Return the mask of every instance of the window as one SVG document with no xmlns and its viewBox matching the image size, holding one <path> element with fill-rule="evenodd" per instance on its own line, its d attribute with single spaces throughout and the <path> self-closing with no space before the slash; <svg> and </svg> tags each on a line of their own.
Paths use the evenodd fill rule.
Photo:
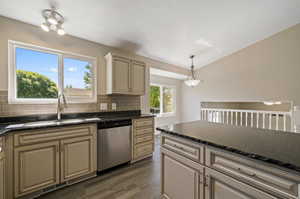
<svg viewBox="0 0 300 199">
<path fill-rule="evenodd" d="M 175 98 L 175 87 L 171 86 L 167 86 L 157 85 L 154 84 L 150 86 L 150 109 L 151 113 L 155 114 L 164 115 L 170 115 L 175 114 L 175 103 L 176 105 Z"/>
<path fill-rule="evenodd" d="M 12 41 L 9 41 L 10 52 L 9 79 L 9 103 L 42 103 L 57 102 L 58 93 L 63 93 L 69 102 L 79 103 L 82 102 L 96 102 L 96 66 L 96 62 L 94 58 L 62 52 L 24 44 Z"/>
</svg>

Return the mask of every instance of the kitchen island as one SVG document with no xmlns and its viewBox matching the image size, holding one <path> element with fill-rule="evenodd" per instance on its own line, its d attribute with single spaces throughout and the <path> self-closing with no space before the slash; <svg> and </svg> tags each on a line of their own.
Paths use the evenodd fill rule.
<svg viewBox="0 0 300 199">
<path fill-rule="evenodd" d="M 299 198 L 300 170 L 300 136 L 299 134 L 242 127 L 211 123 L 204 121 L 196 121 L 194 122 L 184 123 L 156 128 L 162 132 L 161 150 L 162 178 L 162 185 L 161 194 L 163 198 L 174 199 L 186 198 L 197 199 L 232 199 L 257 198 L 261 199 L 276 198 L 289 198 L 294 199 Z"/>
</svg>

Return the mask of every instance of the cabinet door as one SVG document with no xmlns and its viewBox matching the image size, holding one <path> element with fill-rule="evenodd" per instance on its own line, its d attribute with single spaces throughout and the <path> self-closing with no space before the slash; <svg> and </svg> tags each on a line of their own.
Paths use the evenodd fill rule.
<svg viewBox="0 0 300 199">
<path fill-rule="evenodd" d="M 145 91 L 145 65 L 141 63 L 133 61 L 131 67 L 131 90 L 133 94 L 142 95 L 144 95 Z"/>
<path fill-rule="evenodd" d="M 131 62 L 129 59 L 121 58 L 113 58 L 113 65 L 112 63 L 113 69 L 113 79 L 112 77 L 113 85 L 113 93 L 118 93 L 125 94 L 129 92 L 130 90 L 130 68 Z"/>
<path fill-rule="evenodd" d="M 276 197 L 254 188 L 250 186 L 240 182 L 234 179 L 209 168 L 206 168 L 206 186 L 205 191 L 206 199 L 280 199 Z"/>
<path fill-rule="evenodd" d="M 5 187 L 4 189 L 5 184 L 4 177 L 5 177 L 4 174 L 5 174 L 4 167 L 4 152 L 2 152 L 2 149 L 0 144 L 0 199 L 5 199 L 4 194 Z"/>
<path fill-rule="evenodd" d="M 162 149 L 162 175 L 161 173 L 162 185 L 162 198 L 169 199 L 203 199 L 204 195 L 203 174 L 203 167 L 195 163 L 172 152 Z"/>
<path fill-rule="evenodd" d="M 27 146 L 17 148 L 14 150 L 15 188 L 15 195 L 16 197 L 45 188 L 49 186 L 54 185 L 59 183 L 59 142 L 55 141 L 46 143 Z"/>
<path fill-rule="evenodd" d="M 94 149 L 93 138 L 90 136 L 87 137 L 82 137 L 70 139 L 62 140 L 61 143 L 61 181 L 64 182 L 76 178 L 89 174 L 97 170 L 95 166 L 96 162 L 96 154 Z"/>
</svg>

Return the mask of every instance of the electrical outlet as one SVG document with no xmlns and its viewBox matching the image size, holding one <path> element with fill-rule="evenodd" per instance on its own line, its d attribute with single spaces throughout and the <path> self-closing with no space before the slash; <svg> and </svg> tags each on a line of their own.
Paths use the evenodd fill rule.
<svg viewBox="0 0 300 199">
<path fill-rule="evenodd" d="M 100 110 L 107 110 L 107 103 L 100 103 Z"/>
<path fill-rule="evenodd" d="M 116 103 L 112 103 L 112 110 L 117 110 L 117 104 Z"/>
</svg>

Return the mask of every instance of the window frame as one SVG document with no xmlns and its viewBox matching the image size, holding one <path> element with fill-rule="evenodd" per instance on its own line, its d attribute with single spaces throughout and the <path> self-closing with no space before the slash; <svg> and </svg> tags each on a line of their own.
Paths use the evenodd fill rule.
<svg viewBox="0 0 300 199">
<path fill-rule="evenodd" d="M 176 116 L 176 97 L 177 99 L 176 92 L 176 86 L 172 85 L 160 84 L 154 83 L 150 83 L 150 87 L 153 86 L 159 87 L 160 89 L 160 113 L 156 114 L 154 114 L 158 117 L 171 117 Z M 165 113 L 163 111 L 163 88 L 169 88 L 173 89 L 174 93 L 173 91 L 172 101 L 173 99 L 173 112 L 169 112 Z M 150 108 L 151 110 L 151 105 Z"/>
<path fill-rule="evenodd" d="M 48 98 L 40 98 L 42 99 L 34 98 L 17 98 L 16 75 L 16 48 L 21 48 L 40 52 L 44 53 L 53 54 L 58 56 L 58 93 L 63 93 L 64 87 L 64 58 L 69 58 L 84 61 L 91 63 L 92 67 L 92 97 L 72 97 L 66 96 L 67 102 L 70 103 L 93 103 L 97 102 L 97 59 L 94 57 L 87 56 L 58 50 L 42 47 L 35 45 L 9 40 L 8 43 L 8 100 L 9 104 L 56 104 L 58 100 L 57 98 L 52 99 Z"/>
</svg>

